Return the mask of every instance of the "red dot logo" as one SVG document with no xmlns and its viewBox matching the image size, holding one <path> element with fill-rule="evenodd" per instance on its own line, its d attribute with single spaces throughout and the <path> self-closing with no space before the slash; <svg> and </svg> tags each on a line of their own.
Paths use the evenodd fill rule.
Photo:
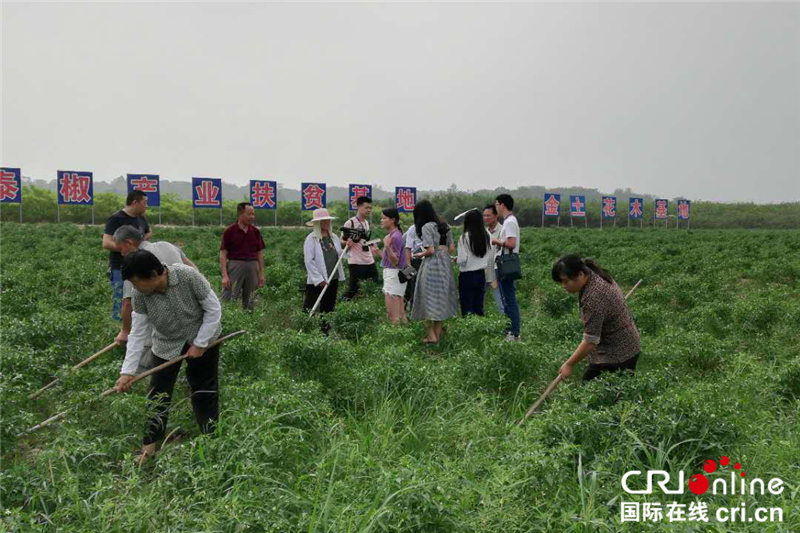
<svg viewBox="0 0 800 533">
<path fill-rule="evenodd" d="M 745 472 L 741 472 L 741 477 L 745 477 Z"/>
<path fill-rule="evenodd" d="M 691 477 L 689 483 L 689 487 L 692 492 L 697 495 L 703 494 L 708 490 L 709 486 L 709 481 L 703 474 L 698 474 Z"/>
<path fill-rule="evenodd" d="M 736 463 L 734 466 L 735 469 L 738 470 L 741 468 L 741 464 L 740 463 Z"/>
<path fill-rule="evenodd" d="M 729 459 L 727 456 L 723 456 L 720 460 L 720 464 L 723 466 L 727 466 L 729 463 Z"/>
<path fill-rule="evenodd" d="M 717 466 L 715 461 L 711 460 L 707 460 L 704 464 L 704 470 L 708 473 L 712 473 L 716 470 Z"/>
</svg>

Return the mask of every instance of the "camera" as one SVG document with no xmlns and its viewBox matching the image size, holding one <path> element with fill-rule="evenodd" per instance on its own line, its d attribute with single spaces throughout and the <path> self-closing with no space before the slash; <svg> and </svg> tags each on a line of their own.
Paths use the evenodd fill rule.
<svg viewBox="0 0 800 533">
<path fill-rule="evenodd" d="M 370 240 L 370 232 L 361 228 L 349 228 L 344 226 L 340 228 L 340 229 L 345 240 L 352 239 L 353 243 L 366 242 Z M 362 250 L 366 252 L 369 251 L 369 247 L 362 245 Z"/>
</svg>

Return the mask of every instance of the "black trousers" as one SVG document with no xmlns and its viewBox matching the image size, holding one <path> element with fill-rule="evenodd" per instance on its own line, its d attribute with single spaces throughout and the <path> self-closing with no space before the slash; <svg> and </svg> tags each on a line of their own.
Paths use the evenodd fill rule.
<svg viewBox="0 0 800 533">
<path fill-rule="evenodd" d="M 343 301 L 352 299 L 358 292 L 360 280 L 371 280 L 377 283 L 380 281 L 376 265 L 374 263 L 369 265 L 364 265 L 352 264 L 348 265 L 349 271 L 349 282 L 348 287 L 342 298 Z"/>
<path fill-rule="evenodd" d="M 485 270 L 481 270 L 462 272 L 459 273 L 458 287 L 462 316 L 466 316 L 470 314 L 475 314 L 479 316 L 484 316 L 484 299 L 486 288 Z"/>
<path fill-rule="evenodd" d="M 320 314 L 328 313 L 333 311 L 335 307 L 339 280 L 333 279 L 330 284 L 322 299 L 318 310 Z M 307 283 L 304 298 L 303 308 L 307 313 L 312 309 L 323 288 Z M 330 325 L 324 320 L 321 326 L 323 333 L 327 334 L 330 329 Z"/>
<path fill-rule="evenodd" d="M 196 420 L 203 434 L 212 432 L 219 415 L 219 394 L 218 379 L 219 345 L 205 351 L 201 357 L 185 359 L 187 364 L 186 375 L 192 394 L 192 405 Z M 148 445 L 163 439 L 165 434 L 171 397 L 182 361 L 151 375 L 151 389 L 148 395 L 148 405 L 151 415 L 147 423 L 143 444 Z M 163 364 L 166 360 L 155 357 L 157 365 Z M 190 346 L 187 342 L 181 352 L 186 353 Z"/>
<path fill-rule="evenodd" d="M 617 364 L 589 364 L 588 368 L 583 377 L 583 381 L 589 381 L 594 379 L 605 372 L 617 372 L 621 370 L 629 370 L 633 374 L 640 354 L 637 353 L 636 355 L 621 363 Z"/>
</svg>

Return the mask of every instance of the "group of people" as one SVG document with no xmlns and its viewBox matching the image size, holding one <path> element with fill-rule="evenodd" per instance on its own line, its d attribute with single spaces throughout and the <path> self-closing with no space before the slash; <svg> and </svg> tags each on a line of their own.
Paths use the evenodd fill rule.
<svg viewBox="0 0 800 533">
<path fill-rule="evenodd" d="M 314 228 L 304 242 L 304 260 L 307 275 L 303 307 L 308 311 L 332 312 L 337 302 L 339 283 L 346 280 L 344 262 L 346 257 L 350 280 L 341 300 L 353 299 L 363 280 L 380 281 L 375 259 L 380 260 L 387 314 L 392 324 L 404 324 L 410 319 L 426 321 L 425 345 L 439 343 L 445 321 L 458 315 L 459 301 L 462 315 L 484 315 L 484 295 L 490 290 L 498 309 L 509 318 L 505 339 L 520 341 L 520 318 L 515 282 L 520 277 L 500 264 L 518 262 L 520 232 L 511 195 L 501 194 L 481 211 L 475 208 L 463 214 L 463 231 L 456 246 L 450 226 L 438 214 L 429 200 L 418 201 L 413 213 L 414 223 L 404 234 L 396 208 L 382 209 L 380 224 L 387 234 L 382 240 L 372 240 L 369 222 L 372 206 L 369 197 L 357 198 L 357 214 L 344 223 L 338 236 L 332 229 L 333 218 L 326 209 L 317 209 L 308 225 Z M 202 273 L 180 248 L 166 242 L 150 242 L 152 232 L 144 216 L 147 206 L 146 194 L 135 190 L 128 195 L 125 207 L 107 219 L 102 246 L 109 251 L 109 278 L 112 289 L 112 317 L 122 323 L 116 342 L 126 344 L 126 355 L 115 387 L 118 392 L 127 391 L 135 375 L 185 354 L 195 416 L 203 432 L 213 431 L 219 414 L 218 346 L 213 343 L 221 334 L 222 300 L 241 300 L 244 307 L 252 310 L 256 289 L 264 285 L 264 240 L 254 224 L 254 207 L 245 201 L 237 206 L 237 222 L 225 229 L 219 246 L 223 289 L 219 299 Z M 572 254 L 559 259 L 552 267 L 552 278 L 568 292 L 577 294 L 584 328 L 583 340 L 560 369 L 561 377 L 569 378 L 575 365 L 587 357 L 590 361 L 583 380 L 593 379 L 603 372 L 635 369 L 639 354 L 639 335 L 621 291 L 611 274 L 591 260 Z M 155 453 L 157 443 L 164 439 L 171 396 L 181 364 L 175 364 L 153 374 L 148 400 L 152 408 L 145 431 L 140 463 Z M 322 330 L 327 334 L 331 326 L 322 320 Z M 457 282 L 453 261 L 460 267 Z"/>
<path fill-rule="evenodd" d="M 482 211 L 474 209 L 464 213 L 464 231 L 458 241 L 456 257 L 451 257 L 456 248 L 451 228 L 436 212 L 430 201 L 421 199 L 413 210 L 414 224 L 403 233 L 398 210 L 394 208 L 382 209 L 379 225 L 388 233 L 381 241 L 370 241 L 371 231 L 369 220 L 372 209 L 371 198 L 357 197 L 357 213 L 343 224 L 341 234 L 336 235 L 331 228 L 331 221 L 336 219 L 325 209 L 316 209 L 308 225 L 314 228 L 304 243 L 304 259 L 307 275 L 304 305 L 305 310 L 318 309 L 322 314 L 333 311 L 337 301 L 338 282 L 346 280 L 341 260 L 347 258 L 350 282 L 340 300 L 350 300 L 357 294 L 360 282 L 366 280 L 380 281 L 375 259 L 380 259 L 383 275 L 383 290 L 388 318 L 394 324 L 405 324 L 409 319 L 406 313 L 410 310 L 411 320 L 426 320 L 425 344 L 437 344 L 442 334 L 444 321 L 458 315 L 459 303 L 462 315 L 484 315 L 484 300 L 487 290 L 491 291 L 499 311 L 508 315 L 510 323 L 504 334 L 507 340 L 516 341 L 520 339 L 520 315 L 516 297 L 515 278 L 499 279 L 494 258 L 498 255 L 519 253 L 520 241 L 519 225 L 513 213 L 514 200 L 510 195 L 502 194 Z M 455 278 L 454 259 L 459 268 L 459 277 Z M 327 333 L 330 327 L 323 321 L 322 330 Z M 498 216 L 503 217 L 503 224 L 499 223 Z"/>
</svg>

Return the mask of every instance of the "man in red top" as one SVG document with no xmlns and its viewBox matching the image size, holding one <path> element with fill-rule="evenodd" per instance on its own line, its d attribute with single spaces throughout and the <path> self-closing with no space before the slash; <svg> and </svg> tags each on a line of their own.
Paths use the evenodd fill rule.
<svg viewBox="0 0 800 533">
<path fill-rule="evenodd" d="M 252 296 L 257 288 L 263 287 L 265 282 L 263 250 L 265 246 L 260 232 L 253 223 L 255 219 L 255 212 L 251 203 L 243 202 L 237 205 L 238 222 L 226 228 L 223 234 L 220 249 L 220 264 L 223 290 L 221 300 L 237 300 L 241 291 L 242 297 L 242 304 L 245 309 L 253 310 Z"/>
</svg>

